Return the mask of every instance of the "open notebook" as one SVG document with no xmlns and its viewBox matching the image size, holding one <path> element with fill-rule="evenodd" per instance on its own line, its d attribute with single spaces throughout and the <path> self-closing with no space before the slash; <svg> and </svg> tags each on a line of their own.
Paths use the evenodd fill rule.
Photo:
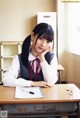
<svg viewBox="0 0 80 118">
<path fill-rule="evenodd" d="M 44 96 L 40 87 L 16 87 L 15 96 L 15 98 L 39 98 L 44 97 Z"/>
</svg>

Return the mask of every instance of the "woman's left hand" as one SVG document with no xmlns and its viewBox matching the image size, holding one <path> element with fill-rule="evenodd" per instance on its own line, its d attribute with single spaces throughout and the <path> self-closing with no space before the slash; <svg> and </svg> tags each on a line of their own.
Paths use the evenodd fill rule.
<svg viewBox="0 0 80 118">
<path fill-rule="evenodd" d="M 45 50 L 39 54 L 39 58 L 42 63 L 45 59 L 44 55 L 48 52 L 53 50 L 52 49 L 49 45 L 48 49 Z"/>
</svg>

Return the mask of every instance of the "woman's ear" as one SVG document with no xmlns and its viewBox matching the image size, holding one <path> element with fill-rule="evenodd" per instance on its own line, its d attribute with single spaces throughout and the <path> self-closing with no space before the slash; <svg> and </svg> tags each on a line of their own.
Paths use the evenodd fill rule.
<svg viewBox="0 0 80 118">
<path fill-rule="evenodd" d="M 30 48 L 32 48 L 34 37 L 34 32 L 32 32 L 31 35 L 31 41 Z"/>
<path fill-rule="evenodd" d="M 31 35 L 31 41 L 33 41 L 34 37 L 34 32 L 32 32 Z"/>
</svg>

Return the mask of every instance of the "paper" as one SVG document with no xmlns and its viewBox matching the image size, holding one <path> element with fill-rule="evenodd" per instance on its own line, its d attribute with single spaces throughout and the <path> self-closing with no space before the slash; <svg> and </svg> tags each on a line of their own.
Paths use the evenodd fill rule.
<svg viewBox="0 0 80 118">
<path fill-rule="evenodd" d="M 45 96 L 43 94 L 40 87 L 16 87 L 15 96 L 15 98 L 40 98 Z"/>
</svg>

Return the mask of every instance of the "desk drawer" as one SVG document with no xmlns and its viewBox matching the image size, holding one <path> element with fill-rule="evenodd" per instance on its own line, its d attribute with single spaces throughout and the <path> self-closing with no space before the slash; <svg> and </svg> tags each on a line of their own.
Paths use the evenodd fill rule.
<svg viewBox="0 0 80 118">
<path fill-rule="evenodd" d="M 2 105 L 1 108 L 3 110 L 7 110 L 9 114 L 10 113 L 18 113 L 16 112 L 21 113 L 37 113 L 35 112 L 39 113 L 42 112 L 40 113 L 51 112 L 55 112 L 53 113 L 60 112 L 69 112 L 76 111 L 77 107 L 76 108 L 76 103 L 54 103 L 52 104 L 32 104 L 28 105 L 24 104 L 20 104 L 6 105 Z"/>
</svg>

